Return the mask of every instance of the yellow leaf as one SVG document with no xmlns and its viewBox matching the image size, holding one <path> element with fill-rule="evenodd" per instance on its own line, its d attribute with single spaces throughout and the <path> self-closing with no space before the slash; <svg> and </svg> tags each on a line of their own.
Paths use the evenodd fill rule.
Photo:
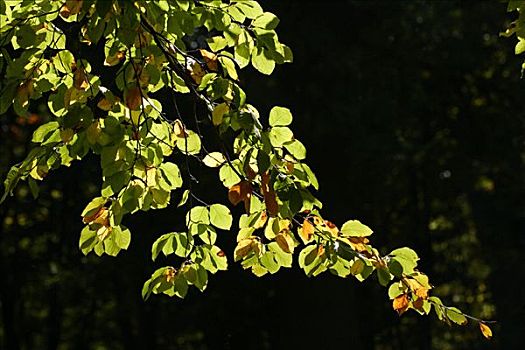
<svg viewBox="0 0 525 350">
<path fill-rule="evenodd" d="M 339 230 L 336 225 L 331 222 L 327 220 L 325 220 L 324 223 L 328 229 L 328 231 L 333 235 L 331 236 L 337 237 L 339 234 Z"/>
<path fill-rule="evenodd" d="M 225 103 L 223 102 L 214 107 L 212 114 L 212 119 L 213 125 L 217 126 L 221 124 L 223 119 L 223 116 L 229 112 L 229 106 Z"/>
<path fill-rule="evenodd" d="M 259 218 L 255 223 L 253 226 L 254 229 L 258 229 L 264 227 L 264 226 L 267 221 L 268 217 L 266 213 L 266 211 L 262 211 Z"/>
<path fill-rule="evenodd" d="M 203 49 L 199 49 L 200 52 L 203 57 L 206 64 L 211 71 L 217 71 L 218 69 L 217 55 L 213 53 Z"/>
<path fill-rule="evenodd" d="M 175 268 L 171 267 L 168 267 L 165 272 L 166 280 L 169 284 L 175 277 L 176 273 L 177 272 Z"/>
<path fill-rule="evenodd" d="M 181 120 L 180 119 L 176 119 L 174 122 L 174 133 L 176 137 L 182 138 L 186 138 L 188 135 L 184 126 Z"/>
<path fill-rule="evenodd" d="M 302 227 L 298 230 L 299 235 L 305 244 L 309 242 L 313 239 L 313 234 L 314 236 L 315 229 L 311 222 L 310 222 L 308 218 L 306 218 L 303 223 Z"/>
<path fill-rule="evenodd" d="M 214 168 L 214 167 L 218 167 L 223 164 L 226 160 L 225 156 L 222 153 L 218 152 L 211 152 L 204 157 L 203 162 L 206 166 Z"/>
<path fill-rule="evenodd" d="M 485 323 L 481 322 L 480 321 L 479 326 L 481 331 L 484 337 L 488 339 L 491 339 L 492 335 L 492 331 Z"/>
<path fill-rule="evenodd" d="M 151 167 L 146 169 L 146 182 L 147 186 L 155 186 L 157 182 L 156 180 L 157 170 L 155 167 Z"/>
<path fill-rule="evenodd" d="M 200 84 L 202 80 L 202 78 L 206 73 L 202 67 L 201 66 L 199 62 L 195 61 L 191 62 L 190 63 L 189 68 L 190 74 L 193 80 L 198 84 Z"/>
<path fill-rule="evenodd" d="M 355 276 L 361 274 L 362 270 L 363 271 L 365 264 L 362 260 L 358 259 L 359 260 L 355 260 L 350 269 L 350 273 Z"/>
<path fill-rule="evenodd" d="M 111 233 L 112 229 L 111 227 L 101 226 L 97 231 L 97 237 L 98 237 L 100 241 L 102 241 Z"/>
</svg>

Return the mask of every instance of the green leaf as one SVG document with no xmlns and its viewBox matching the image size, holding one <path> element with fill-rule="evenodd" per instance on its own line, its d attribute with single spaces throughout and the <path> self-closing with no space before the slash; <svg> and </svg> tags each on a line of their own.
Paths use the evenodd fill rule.
<svg viewBox="0 0 525 350">
<path fill-rule="evenodd" d="M 218 152 L 211 152 L 204 157 L 203 162 L 206 166 L 214 168 L 220 166 L 226 162 L 226 158 L 225 157 L 222 153 Z"/>
<path fill-rule="evenodd" d="M 57 70 L 63 73 L 70 73 L 72 72 L 72 68 L 75 63 L 75 59 L 73 55 L 70 51 L 66 50 L 62 50 L 53 57 L 52 62 Z"/>
<path fill-rule="evenodd" d="M 170 240 L 170 238 L 174 235 L 171 233 L 167 233 L 169 234 L 165 234 L 160 237 L 153 243 L 151 252 L 152 254 L 152 260 L 155 261 L 158 256 L 163 250 L 166 245 Z"/>
<path fill-rule="evenodd" d="M 88 217 L 93 215 L 107 202 L 107 198 L 103 197 L 97 197 L 93 199 L 92 199 L 84 209 L 81 215 L 83 217 Z"/>
<path fill-rule="evenodd" d="M 227 46 L 227 41 L 224 37 L 220 36 L 213 36 L 215 37 L 208 38 L 207 41 L 210 48 L 214 53 L 223 49 Z"/>
<path fill-rule="evenodd" d="M 275 29 L 279 23 L 279 19 L 272 13 L 268 12 L 264 12 L 263 14 L 259 16 L 252 22 L 252 26 L 257 27 L 258 27 L 269 30 Z"/>
<path fill-rule="evenodd" d="M 190 192 L 189 190 L 185 190 L 182 195 L 181 198 L 180 202 L 178 203 L 177 207 L 180 207 L 184 205 L 187 201 L 189 197 Z"/>
<path fill-rule="evenodd" d="M 242 11 L 246 17 L 251 19 L 255 18 L 259 16 L 263 13 L 263 9 L 262 8 L 258 2 L 253 0 L 235 0 L 235 4 L 238 9 Z"/>
<path fill-rule="evenodd" d="M 346 222 L 345 222 L 341 228 L 340 231 L 341 232 L 343 236 L 359 237 L 363 237 L 370 236 L 373 232 L 369 227 L 361 223 L 360 221 L 356 220 L 350 220 Z"/>
<path fill-rule="evenodd" d="M 244 42 L 245 43 L 240 43 L 235 46 L 234 49 L 234 56 L 235 60 L 241 69 L 245 67 L 249 64 L 250 60 L 251 52 L 250 47 L 248 43 Z"/>
<path fill-rule="evenodd" d="M 231 227 L 233 219 L 230 210 L 226 206 L 219 204 L 214 204 L 210 206 L 209 212 L 211 224 L 220 229 L 229 230 Z"/>
<path fill-rule="evenodd" d="M 284 146 L 289 153 L 295 158 L 298 160 L 302 160 L 306 158 L 306 149 L 304 145 L 299 141 L 295 139 L 293 141 L 285 143 Z"/>
<path fill-rule="evenodd" d="M 280 268 L 280 267 L 279 263 L 275 260 L 275 256 L 273 252 L 269 251 L 267 251 L 261 256 L 260 261 L 261 265 L 265 268 L 272 274 L 276 273 Z"/>
<path fill-rule="evenodd" d="M 253 51 L 251 56 L 252 62 L 253 67 L 263 74 L 270 75 L 273 71 L 275 67 L 275 62 L 266 56 L 266 49 L 260 47 Z"/>
<path fill-rule="evenodd" d="M 314 262 L 317 257 L 317 246 L 315 245 L 309 245 L 304 248 L 301 251 L 298 258 L 299 266 L 304 269 L 306 267 L 310 265 Z"/>
<path fill-rule="evenodd" d="M 179 168 L 176 164 L 169 162 L 167 162 L 160 165 L 159 168 L 162 172 L 164 177 L 168 182 L 171 186 L 171 189 L 175 189 L 181 187 L 183 183 Z"/>
<path fill-rule="evenodd" d="M 277 126 L 286 126 L 291 124 L 293 118 L 291 113 L 289 109 L 288 108 L 280 107 L 276 106 L 271 109 L 269 117 L 269 122 L 270 126 L 274 127 Z"/>
<path fill-rule="evenodd" d="M 193 237 L 186 233 L 173 233 L 171 242 L 173 251 L 177 256 L 182 257 L 187 257 L 191 250 L 193 246 Z"/>
<path fill-rule="evenodd" d="M 209 212 L 208 208 L 207 208 L 203 206 L 195 206 L 189 210 L 186 216 L 186 222 L 188 227 L 192 225 L 199 224 L 203 224 L 207 225 L 210 224 Z"/>
<path fill-rule="evenodd" d="M 115 234 L 115 241 L 118 247 L 125 250 L 129 247 L 131 236 L 130 230 L 123 226 L 117 230 L 115 232 L 115 228 L 113 231 L 114 236 Z"/>
<path fill-rule="evenodd" d="M 33 197 L 33 199 L 37 199 L 39 194 L 39 189 L 38 185 L 35 180 L 31 177 L 29 177 L 28 180 L 29 187 Z"/>
<path fill-rule="evenodd" d="M 59 123 L 55 121 L 51 121 L 38 127 L 33 133 L 32 142 L 37 143 L 41 143 L 45 141 L 49 136 L 50 135 L 59 128 Z"/>
<path fill-rule="evenodd" d="M 518 38 L 519 40 L 515 47 L 515 54 L 517 55 L 522 53 L 525 52 L 525 38 Z"/>
<path fill-rule="evenodd" d="M 280 147 L 285 143 L 291 141 L 293 138 L 293 134 L 291 130 L 287 127 L 272 127 L 269 133 L 269 135 L 270 143 L 275 147 Z"/>
<path fill-rule="evenodd" d="M 176 143 L 177 147 L 181 152 L 185 154 L 190 155 L 198 154 L 201 149 L 201 140 L 198 134 L 190 130 L 186 130 L 187 136 L 185 137 L 178 137 Z"/>
<path fill-rule="evenodd" d="M 408 274 L 413 272 L 417 265 L 419 258 L 416 253 L 416 252 L 409 248 L 404 247 L 392 251 L 389 255 L 391 259 L 388 264 L 391 271 L 395 276 L 400 277 L 403 273 Z"/>
<path fill-rule="evenodd" d="M 388 295 L 390 299 L 393 299 L 400 295 L 404 294 L 407 288 L 401 283 L 403 282 L 397 282 L 392 284 L 391 284 L 388 290 Z"/>
<path fill-rule="evenodd" d="M 85 226 L 83 230 L 81 232 L 79 242 L 79 247 L 83 254 L 86 255 L 94 248 L 96 244 L 100 242 L 97 236 L 96 231 L 90 229 L 89 226 Z"/>
<path fill-rule="evenodd" d="M 225 187 L 229 188 L 238 183 L 241 182 L 241 179 L 229 164 L 225 164 L 220 168 L 219 173 L 219 175 L 220 179 Z"/>
<path fill-rule="evenodd" d="M 447 318 L 451 320 L 453 322 L 460 325 L 464 325 L 467 323 L 467 319 L 460 310 L 454 307 L 447 307 L 445 310 Z"/>
<path fill-rule="evenodd" d="M 293 257 L 293 255 L 285 252 L 280 248 L 277 242 L 272 242 L 267 245 L 268 249 L 274 253 L 274 257 L 277 263 L 282 266 L 284 267 L 288 267 L 288 268 L 292 267 Z"/>
<path fill-rule="evenodd" d="M 12 166 L 7 175 L 5 180 L 4 181 L 4 193 L 1 198 L 0 200 L 0 204 L 4 202 L 8 195 L 12 194 L 13 189 L 15 188 L 17 184 L 21 177 L 21 173 L 20 168 L 16 166 Z"/>
<path fill-rule="evenodd" d="M 387 286 L 390 281 L 392 280 L 393 276 L 389 271 L 388 269 L 384 268 L 378 268 L 377 270 L 377 274 L 379 282 L 382 286 Z"/>
</svg>

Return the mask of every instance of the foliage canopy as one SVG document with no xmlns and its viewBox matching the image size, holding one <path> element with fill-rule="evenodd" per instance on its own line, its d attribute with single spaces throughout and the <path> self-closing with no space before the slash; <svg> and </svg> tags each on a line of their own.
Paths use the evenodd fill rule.
<svg viewBox="0 0 525 350">
<path fill-rule="evenodd" d="M 52 170 L 94 154 L 99 155 L 102 178 L 100 195 L 87 204 L 81 215 L 85 226 L 80 234 L 79 247 L 83 253 L 115 256 L 130 245 L 132 233 L 122 222 L 125 215 L 168 207 L 174 199 L 186 214 L 185 230 L 161 234 L 152 247 L 152 260 L 165 254 L 174 264 L 157 269 L 145 283 L 142 292 L 144 298 L 160 293 L 183 298 L 191 286 L 204 292 L 210 274 L 228 269 L 228 255 L 257 276 L 276 273 L 282 268 L 292 268 L 294 259 L 309 277 L 328 272 L 344 278 L 351 276 L 362 281 L 373 275 L 386 287 L 394 309 L 400 314 L 411 309 L 423 315 L 433 312 L 444 322 L 464 325 L 470 319 L 478 323 L 483 335 L 488 338 L 492 336 L 488 323 L 445 305 L 438 297 L 430 295 L 432 287 L 428 277 L 417 269 L 419 257 L 411 248 L 401 247 L 383 255 L 369 243 L 373 230 L 354 218 L 338 226 L 321 216 L 322 204 L 311 191 L 319 187 L 317 179 L 306 162 L 306 149 L 290 129 L 293 119 L 290 109 L 275 106 L 265 118 L 250 104 L 240 84 L 238 71 L 249 66 L 264 74 L 271 74 L 276 65 L 291 62 L 293 58 L 290 48 L 280 42 L 275 30 L 279 22 L 275 15 L 264 11 L 256 1 L 141 1 L 51 0 L 13 1 L 0 2 L 0 45 L 1 53 L 0 70 L 3 74 L 0 114 L 13 112 L 24 117 L 39 103 L 45 103 L 54 116 L 53 120 L 39 127 L 32 136 L 34 148 L 21 163 L 14 165 L 6 176 L 3 202 L 20 180 L 27 180 L 34 196 L 38 196 L 38 183 Z M 191 172 L 197 162 L 217 172 L 231 206 L 243 205 L 245 213 L 235 222 L 229 207 L 221 203 L 205 203 L 191 185 L 199 181 Z M 505 34 L 518 36 L 517 55 L 525 51 L 524 1 L 511 1 L 509 11 L 518 10 L 521 16 Z M 237 245 L 232 255 L 225 253 L 215 242 L 224 231 L 237 231 Z"/>
</svg>

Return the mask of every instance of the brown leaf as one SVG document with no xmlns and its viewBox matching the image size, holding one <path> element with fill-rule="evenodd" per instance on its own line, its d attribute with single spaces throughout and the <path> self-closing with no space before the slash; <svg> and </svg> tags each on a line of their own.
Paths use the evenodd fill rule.
<svg viewBox="0 0 525 350">
<path fill-rule="evenodd" d="M 403 294 L 393 299 L 393 309 L 398 312 L 399 315 L 403 314 L 408 308 L 409 304 L 409 300 L 407 294 Z"/>
<path fill-rule="evenodd" d="M 60 136 L 63 143 L 66 144 L 70 142 L 75 134 L 75 133 L 72 128 L 68 128 L 60 131 Z"/>
<path fill-rule="evenodd" d="M 141 91 L 139 87 L 134 87 L 125 91 L 125 101 L 128 108 L 132 110 L 138 110 L 142 103 L 142 100 Z"/>
<path fill-rule="evenodd" d="M 97 103 L 97 107 L 101 109 L 101 110 L 108 111 L 112 109 L 112 105 L 113 105 L 110 100 L 105 97 L 104 97 Z"/>
<path fill-rule="evenodd" d="M 291 236 L 287 234 L 279 233 L 275 238 L 275 240 L 279 246 L 284 252 L 289 253 L 293 253 L 294 249 L 294 242 Z"/>
<path fill-rule="evenodd" d="M 245 170 L 248 180 L 252 180 L 256 177 L 257 173 L 254 171 L 250 165 L 248 165 Z"/>
<path fill-rule="evenodd" d="M 479 325 L 480 329 L 482 333 L 485 338 L 490 339 L 492 338 L 492 331 L 489 326 L 482 322 L 480 322 Z"/>
<path fill-rule="evenodd" d="M 275 191 L 271 188 L 270 183 L 270 175 L 267 171 L 260 177 L 262 178 L 261 183 L 261 191 L 262 191 L 267 211 L 270 217 L 274 217 L 277 216 L 279 208 Z"/>
<path fill-rule="evenodd" d="M 239 241 L 234 251 L 234 260 L 237 261 L 248 255 L 251 250 L 253 249 L 252 244 L 254 242 L 254 238 L 247 238 Z"/>
<path fill-rule="evenodd" d="M 101 216 L 105 215 L 106 219 L 107 217 L 107 208 L 103 206 L 102 205 L 93 215 L 89 216 L 85 216 L 83 219 L 83 223 L 87 224 L 90 223 L 94 222 Z"/>
<path fill-rule="evenodd" d="M 88 88 L 89 86 L 89 82 L 87 76 L 83 67 L 76 68 L 73 74 L 73 85 L 76 89 L 80 90 L 84 90 Z"/>
<path fill-rule="evenodd" d="M 204 60 L 204 61 L 208 67 L 211 71 L 218 71 L 218 64 L 217 55 L 213 53 L 203 49 L 199 50 Z"/>
<path fill-rule="evenodd" d="M 83 4 L 83 0 L 67 0 L 60 10 L 60 15 L 64 17 L 64 18 L 68 18 L 69 16 L 74 15 L 80 12 L 81 9 Z"/>
<path fill-rule="evenodd" d="M 285 166 L 286 169 L 288 174 L 292 174 L 294 170 L 294 163 L 290 162 L 285 162 L 284 166 Z"/>
</svg>

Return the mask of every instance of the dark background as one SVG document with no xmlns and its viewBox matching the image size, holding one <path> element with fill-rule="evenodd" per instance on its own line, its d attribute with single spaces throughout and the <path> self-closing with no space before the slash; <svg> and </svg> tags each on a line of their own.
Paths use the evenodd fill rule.
<svg viewBox="0 0 525 350">
<path fill-rule="evenodd" d="M 374 229 L 374 243 L 384 253 L 407 244 L 419 252 L 422 267 L 436 287 L 434 292 L 446 302 L 480 318 L 497 320 L 492 341 L 483 339 L 475 323 L 465 327 L 450 327 L 431 317 L 422 317 L 410 312 L 399 318 L 391 307 L 385 289 L 372 279 L 362 284 L 353 279 L 343 280 L 327 274 L 308 279 L 297 267 L 274 275 L 257 278 L 231 262 L 229 271 L 213 275 L 204 295 L 193 289 L 185 300 L 158 296 L 142 302 L 140 288 L 155 268 L 170 260 L 151 263 L 150 243 L 183 220 L 183 211 L 175 208 L 135 215 L 125 221 L 134 233 L 130 249 L 116 257 L 83 256 L 77 247 L 82 224 L 79 213 L 101 184 L 96 156 L 47 176 L 39 200 L 33 200 L 26 185 L 20 185 L 15 195 L 0 207 L 0 347 L 7 349 L 375 349 L 520 349 L 525 339 L 525 296 L 521 282 L 525 274 L 525 108 L 525 82 L 519 78 L 522 59 L 513 55 L 515 40 L 497 37 L 515 15 L 505 13 L 505 5 L 494 1 L 280 1 L 262 1 L 263 6 L 281 19 L 278 30 L 281 40 L 293 48 L 295 63 L 278 67 L 270 78 L 249 70 L 242 77 L 249 99 L 265 117 L 272 105 L 288 106 L 294 112 L 293 132 L 308 148 L 308 161 L 319 178 L 325 215 L 338 224 L 356 217 Z M 28 151 L 29 132 L 37 126 L 24 119 L 8 116 L 0 120 L 0 167 L 2 175 Z M 226 203 L 225 193 L 213 170 L 201 191 Z M 231 248 L 234 232 L 219 237 L 219 244 Z"/>
</svg>

